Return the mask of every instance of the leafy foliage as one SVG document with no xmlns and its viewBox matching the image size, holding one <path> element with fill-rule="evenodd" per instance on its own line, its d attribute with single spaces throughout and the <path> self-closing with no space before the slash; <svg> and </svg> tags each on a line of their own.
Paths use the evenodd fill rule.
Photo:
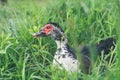
<svg viewBox="0 0 120 80">
<path fill-rule="evenodd" d="M 120 58 L 119 54 L 120 50 L 120 46 L 119 45 L 120 41 L 118 37 L 119 33 L 119 13 L 118 15 L 119 9 L 119 0 L 75 0 L 77 1 L 69 0 L 50 0 L 52 1 L 45 0 L 47 1 L 41 0 L 9 0 L 7 4 L 3 6 L 4 5 L 0 5 L 0 59 L 0 79 L 5 80 L 5 79 L 20 80 L 37 80 L 35 79 L 42 80 L 77 80 L 78 77 L 82 78 L 86 80 L 95 80 L 99 79 L 106 80 L 119 80 L 120 71 L 119 66 L 119 62 Z M 39 39 L 34 39 L 32 36 L 33 33 L 39 31 L 40 27 L 47 23 L 48 22 L 56 22 L 62 27 L 66 34 L 70 45 L 75 48 L 76 52 L 79 50 L 75 47 L 78 47 L 78 44 L 85 44 L 98 43 L 101 39 L 109 37 L 114 37 L 118 39 L 117 47 L 114 51 L 110 52 L 113 54 L 117 53 L 116 62 L 114 63 L 109 63 L 111 64 L 104 63 L 104 64 L 107 68 L 107 70 L 103 76 L 103 74 L 99 72 L 100 64 L 99 65 L 95 63 L 93 67 L 92 74 L 88 75 L 81 73 L 78 75 L 77 73 L 69 74 L 63 70 L 53 69 L 51 67 L 53 56 L 56 49 L 56 45 L 53 40 L 49 38 Z M 97 65 L 98 67 L 95 66 Z"/>
</svg>

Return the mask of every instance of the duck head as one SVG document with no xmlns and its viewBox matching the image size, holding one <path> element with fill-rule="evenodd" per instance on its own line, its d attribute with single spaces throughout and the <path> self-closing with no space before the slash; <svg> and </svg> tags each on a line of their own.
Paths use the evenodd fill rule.
<svg viewBox="0 0 120 80">
<path fill-rule="evenodd" d="M 64 32 L 63 31 L 57 23 L 48 23 L 46 24 L 41 28 L 39 32 L 33 34 L 33 37 L 45 37 L 49 36 L 56 40 L 61 40 L 64 34 Z"/>
</svg>

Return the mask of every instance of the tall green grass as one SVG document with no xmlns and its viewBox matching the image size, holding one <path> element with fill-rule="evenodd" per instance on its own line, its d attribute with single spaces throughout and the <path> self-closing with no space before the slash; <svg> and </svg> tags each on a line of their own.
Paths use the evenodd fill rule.
<svg viewBox="0 0 120 80">
<path fill-rule="evenodd" d="M 0 79 L 3 80 L 9 80 L 7 79 L 16 80 L 37 80 L 35 79 L 42 80 L 77 80 L 79 76 L 85 80 L 99 80 L 97 79 L 104 80 L 119 80 L 120 71 L 119 66 L 120 57 L 119 54 L 120 51 L 119 46 L 120 41 L 118 37 L 119 37 L 119 17 L 120 15 L 118 14 L 119 10 L 119 0 L 75 0 L 77 1 L 69 0 L 59 0 L 61 1 L 55 0 L 50 1 L 46 0 L 47 1 L 41 0 L 8 0 L 8 5 L 7 3 L 4 7 L 0 5 Z M 62 28 L 65 32 L 66 37 L 67 36 L 69 43 L 70 46 L 75 48 L 75 52 L 79 52 L 77 48 L 79 44 L 80 45 L 97 43 L 102 39 L 110 37 L 115 37 L 117 40 L 117 47 L 114 51 L 110 52 L 113 54 L 117 54 L 116 61 L 117 62 L 109 64 L 105 63 L 106 68 L 107 66 L 107 71 L 106 71 L 104 76 L 100 76 L 102 75 L 98 70 L 101 64 L 98 65 L 98 69 L 96 66 L 93 66 L 92 74 L 91 75 L 79 74 L 75 73 L 71 75 L 64 71 L 51 68 L 53 56 L 56 49 L 56 45 L 52 39 L 48 38 L 41 38 L 35 39 L 31 36 L 34 32 L 38 32 L 40 27 L 47 23 L 48 22 L 57 22 Z M 93 65 L 97 65 L 96 63 Z"/>
</svg>

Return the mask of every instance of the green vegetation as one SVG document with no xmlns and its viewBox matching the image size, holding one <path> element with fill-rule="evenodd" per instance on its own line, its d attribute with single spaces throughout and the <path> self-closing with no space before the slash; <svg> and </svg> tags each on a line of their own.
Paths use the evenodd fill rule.
<svg viewBox="0 0 120 80">
<path fill-rule="evenodd" d="M 119 15 L 120 9 L 119 11 L 120 5 L 120 0 L 45 0 L 47 1 L 41 0 L 8 0 L 8 2 L 5 6 L 0 5 L 0 80 L 55 80 L 77 80 L 77 77 L 81 77 L 85 80 L 119 80 L 120 78 L 120 67 L 119 69 L 120 63 L 120 54 L 119 56 L 120 48 L 120 41 L 119 37 L 120 31 L 120 26 L 119 28 L 120 22 Z M 41 38 L 35 39 L 31 36 L 34 32 L 38 32 L 40 27 L 47 23 L 48 22 L 57 22 L 63 29 L 68 38 L 70 46 L 75 48 L 79 44 L 86 44 L 97 43 L 102 39 L 104 39 L 110 37 L 115 37 L 117 40 L 117 46 L 115 50 L 110 53 L 115 54 L 117 54 L 116 61 L 115 63 L 105 63 L 107 70 L 103 76 L 98 70 L 98 68 L 93 66 L 92 74 L 88 75 L 82 74 L 83 73 L 77 74 L 78 73 L 68 74 L 67 72 L 51 68 L 52 61 L 54 53 L 56 49 L 56 45 L 55 45 L 54 41 L 49 38 Z M 75 51 L 78 52 L 76 48 Z M 100 67 L 100 64 L 97 66 Z M 98 64 L 93 64 L 96 65 Z"/>
</svg>

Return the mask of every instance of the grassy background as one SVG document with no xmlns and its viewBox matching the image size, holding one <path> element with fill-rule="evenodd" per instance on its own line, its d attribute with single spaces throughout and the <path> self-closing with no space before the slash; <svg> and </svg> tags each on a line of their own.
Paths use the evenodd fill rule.
<svg viewBox="0 0 120 80">
<path fill-rule="evenodd" d="M 120 0 L 75 0 L 77 1 L 71 0 L 50 0 L 52 1 L 46 0 L 8 0 L 8 2 L 5 6 L 0 5 L 0 80 L 54 80 L 77 80 L 77 77 L 81 77 L 85 80 L 119 80 L 120 70 L 119 65 L 120 67 L 120 55 L 118 55 L 120 51 L 120 38 L 119 40 L 120 29 L 119 25 L 120 25 L 119 15 L 120 9 L 119 11 L 120 5 Z M 100 71 L 99 73 L 98 68 L 94 67 L 92 71 L 93 72 L 91 75 L 87 75 L 83 74 L 80 76 L 81 74 L 77 75 L 77 73 L 75 73 L 71 75 L 64 71 L 53 69 L 51 67 L 53 56 L 56 49 L 56 45 L 55 45 L 54 41 L 49 38 L 38 39 L 34 39 L 31 35 L 35 32 L 38 32 L 40 27 L 47 23 L 48 22 L 57 22 L 62 27 L 66 34 L 70 45 L 72 47 L 74 47 L 76 51 L 77 53 L 77 48 L 75 48 L 76 47 L 81 44 L 83 45 L 86 44 L 97 43 L 102 39 L 104 39 L 110 37 L 115 37 L 117 40 L 117 46 L 115 50 L 110 53 L 114 54 L 117 53 L 116 62 L 111 64 L 106 63 L 107 70 L 105 75 L 101 77 Z M 100 64 L 97 66 L 100 67 Z"/>
</svg>

